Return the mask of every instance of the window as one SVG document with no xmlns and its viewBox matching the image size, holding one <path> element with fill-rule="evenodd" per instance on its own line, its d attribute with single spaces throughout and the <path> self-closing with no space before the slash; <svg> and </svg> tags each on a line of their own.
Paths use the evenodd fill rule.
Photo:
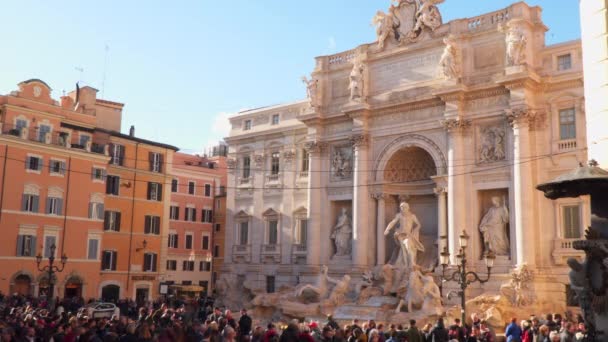
<svg viewBox="0 0 608 342">
<path fill-rule="evenodd" d="M 32 235 L 23 235 L 19 234 L 17 241 L 17 256 L 26 257 L 31 257 L 35 256 L 36 244 L 36 236 Z"/>
<path fill-rule="evenodd" d="M 161 201 L 162 201 L 162 186 L 160 183 L 148 182 L 148 193 L 147 191 L 148 196 L 148 200 Z"/>
<path fill-rule="evenodd" d="M 55 257 L 55 255 L 51 255 L 51 246 L 56 246 L 56 236 L 50 236 L 48 235 L 44 237 L 44 247 L 43 258 L 48 258 L 52 256 Z"/>
<path fill-rule="evenodd" d="M 275 291 L 275 277 L 273 276 L 266 276 L 266 292 L 269 293 L 274 293 Z"/>
<path fill-rule="evenodd" d="M 106 251 L 108 250 L 104 251 L 103 250 L 101 267 L 102 271 L 116 271 L 117 256 L 117 252 L 115 251 Z"/>
<path fill-rule="evenodd" d="M 252 124 L 251 120 L 246 120 L 245 119 L 244 124 L 243 130 L 251 130 Z"/>
<path fill-rule="evenodd" d="M 39 210 L 39 197 L 38 195 L 30 194 L 23 194 L 22 199 L 22 211 L 31 212 L 37 213 Z"/>
<path fill-rule="evenodd" d="M 211 262 L 201 261 L 200 260 L 199 267 L 199 271 L 207 272 L 211 271 Z"/>
<path fill-rule="evenodd" d="M 214 251 L 213 256 L 215 257 L 219 257 L 220 255 L 220 247 L 219 245 L 215 245 L 214 247 Z"/>
<path fill-rule="evenodd" d="M 118 196 L 119 194 L 120 180 L 120 176 L 116 176 L 108 175 L 106 178 L 106 194 L 114 195 Z"/>
<path fill-rule="evenodd" d="M 246 220 L 245 222 L 241 222 L 239 226 L 240 227 L 239 242 L 240 245 L 247 245 L 248 243 L 248 223 Z"/>
<path fill-rule="evenodd" d="M 115 144 L 110 144 L 110 163 L 114 165 L 123 166 L 124 164 L 125 152 L 125 148 L 123 145 Z"/>
<path fill-rule="evenodd" d="M 40 124 L 38 127 L 38 141 L 44 143 L 45 143 L 46 137 L 48 133 L 50 135 L 51 130 L 51 126 L 43 124 Z"/>
<path fill-rule="evenodd" d="M 89 218 L 92 219 L 103 220 L 105 219 L 104 208 L 104 204 L 102 203 L 91 202 L 90 204 L 89 202 Z"/>
<path fill-rule="evenodd" d="M 204 196 L 206 197 L 210 197 L 211 195 L 211 185 L 209 184 L 205 184 L 204 189 Z"/>
<path fill-rule="evenodd" d="M 202 249 L 204 250 L 208 250 L 209 248 L 209 236 L 203 236 L 202 239 Z"/>
<path fill-rule="evenodd" d="M 91 173 L 92 180 L 104 181 L 106 177 L 106 170 L 101 168 L 93 167 Z"/>
<path fill-rule="evenodd" d="M 308 171 L 309 169 L 309 152 L 305 149 L 303 149 L 302 152 L 302 158 L 301 171 Z"/>
<path fill-rule="evenodd" d="M 242 177 L 244 178 L 248 178 L 250 177 L 250 173 L 251 159 L 249 156 L 245 156 L 243 159 L 243 172 Z"/>
<path fill-rule="evenodd" d="M 54 160 L 51 159 L 49 163 L 49 173 L 54 174 L 65 175 L 66 165 L 64 161 Z"/>
<path fill-rule="evenodd" d="M 36 171 L 40 171 L 42 170 L 43 162 L 42 158 L 37 157 L 33 156 L 28 156 L 26 160 L 26 169 L 29 170 Z"/>
<path fill-rule="evenodd" d="M 278 221 L 274 220 L 270 220 L 268 224 L 269 225 L 268 230 L 268 244 L 273 245 L 277 244 L 278 240 Z"/>
<path fill-rule="evenodd" d="M 581 237 L 581 226 L 580 211 L 581 213 L 580 205 L 574 205 L 572 206 L 564 206 L 562 215 L 563 217 L 563 230 L 564 238 L 569 239 L 576 239 Z"/>
<path fill-rule="evenodd" d="M 566 54 L 557 57 L 557 67 L 558 71 L 568 70 L 572 68 L 571 54 Z"/>
<path fill-rule="evenodd" d="M 88 252 L 87 259 L 92 260 L 97 260 L 98 256 L 99 240 L 100 239 L 97 239 L 89 238 L 88 243 Z"/>
<path fill-rule="evenodd" d="M 297 224 L 298 224 L 295 237 L 296 239 L 296 244 L 306 246 L 307 240 L 307 228 L 308 220 L 306 219 L 299 219 Z"/>
<path fill-rule="evenodd" d="M 28 126 L 28 121 L 24 119 L 17 119 L 16 121 L 15 128 L 20 132 L 22 128 L 27 128 Z"/>
<path fill-rule="evenodd" d="M 178 192 L 178 180 L 176 179 L 172 179 L 171 186 L 171 191 L 174 193 Z"/>
<path fill-rule="evenodd" d="M 145 253 L 144 256 L 144 260 L 143 271 L 146 272 L 156 272 L 157 268 L 157 254 L 153 253 Z"/>
<path fill-rule="evenodd" d="M 272 115 L 272 117 L 271 124 L 274 125 L 278 125 L 279 123 L 279 114 L 276 114 Z"/>
<path fill-rule="evenodd" d="M 187 234 L 185 237 L 185 248 L 188 249 L 192 249 L 193 247 L 193 236 L 191 234 Z"/>
<path fill-rule="evenodd" d="M 178 234 L 169 234 L 168 237 L 168 247 L 171 248 L 178 248 Z"/>
<path fill-rule="evenodd" d="M 212 223 L 213 221 L 213 210 L 203 209 L 202 212 L 202 222 L 207 223 Z"/>
<path fill-rule="evenodd" d="M 221 201 L 220 199 L 216 199 L 215 207 L 217 210 L 221 209 Z"/>
<path fill-rule="evenodd" d="M 153 152 L 149 152 L 149 169 L 150 171 L 159 173 L 162 172 L 163 159 L 163 155 L 161 153 Z"/>
<path fill-rule="evenodd" d="M 195 194 L 195 186 L 196 188 L 195 182 L 191 181 L 189 181 L 188 184 L 188 194 L 193 195 Z"/>
<path fill-rule="evenodd" d="M 166 269 L 172 271 L 178 270 L 177 269 L 177 261 L 175 260 L 167 260 L 166 263 Z"/>
<path fill-rule="evenodd" d="M 197 209 L 188 207 L 186 208 L 185 209 L 185 221 L 195 222 L 196 220 L 196 210 Z"/>
<path fill-rule="evenodd" d="M 280 169 L 279 165 L 280 159 L 280 153 L 278 152 L 273 152 L 271 155 L 271 173 L 272 175 L 276 175 L 279 173 Z"/>
<path fill-rule="evenodd" d="M 47 197 L 46 208 L 45 213 L 51 215 L 62 215 L 63 200 L 62 198 L 52 197 Z"/>
<path fill-rule="evenodd" d="M 560 140 L 576 139 L 575 110 L 573 107 L 568 109 L 564 109 L 559 111 L 560 136 Z"/>
<path fill-rule="evenodd" d="M 216 225 L 215 223 L 215 230 L 216 232 L 220 232 L 221 230 L 221 224 L 217 223 Z"/>
<path fill-rule="evenodd" d="M 144 233 L 146 234 L 150 234 L 159 235 L 160 233 L 160 218 L 161 217 L 157 216 L 146 215 L 145 218 L 145 222 Z"/>
<path fill-rule="evenodd" d="M 173 220 L 179 220 L 179 209 L 181 209 L 177 206 L 170 206 L 170 219 Z"/>
<path fill-rule="evenodd" d="M 87 144 L 91 139 L 92 138 L 88 135 L 84 134 L 80 134 L 79 139 L 79 145 L 84 146 L 88 145 Z"/>
<path fill-rule="evenodd" d="M 107 231 L 113 231 L 118 232 L 120 231 L 121 221 L 121 214 L 120 212 L 112 211 L 105 211 L 104 216 L 104 230 Z"/>
<path fill-rule="evenodd" d="M 182 270 L 185 271 L 194 271 L 194 261 L 192 261 L 184 260 L 183 263 Z"/>
</svg>

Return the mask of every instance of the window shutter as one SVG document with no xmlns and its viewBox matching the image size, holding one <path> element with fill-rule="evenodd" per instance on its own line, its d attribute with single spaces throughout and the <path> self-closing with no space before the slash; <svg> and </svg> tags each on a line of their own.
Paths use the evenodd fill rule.
<svg viewBox="0 0 608 342">
<path fill-rule="evenodd" d="M 116 270 L 117 266 L 117 253 L 116 251 L 112 251 L 111 254 L 112 258 L 111 259 L 111 268 L 114 272 Z"/>
<path fill-rule="evenodd" d="M 106 194 L 112 194 L 113 192 L 113 177 L 108 179 L 107 178 L 106 187 Z"/>
<path fill-rule="evenodd" d="M 57 204 L 57 215 L 63 215 L 63 199 L 59 198 L 56 200 Z"/>
<path fill-rule="evenodd" d="M 109 154 L 111 158 L 110 164 L 111 162 L 112 164 L 115 154 L 115 144 L 111 143 L 109 143 Z"/>
<path fill-rule="evenodd" d="M 45 205 L 45 213 L 47 214 L 51 214 L 51 204 L 52 198 L 48 197 L 47 198 Z"/>
<path fill-rule="evenodd" d="M 66 163 L 62 161 L 60 163 L 60 172 L 62 175 L 66 173 Z"/>
<path fill-rule="evenodd" d="M 93 166 L 91 169 L 91 179 L 94 180 L 95 178 L 95 174 L 96 170 Z"/>
<path fill-rule="evenodd" d="M 164 168 L 164 156 L 163 154 L 159 154 L 158 159 L 159 157 L 159 172 L 162 173 Z"/>
<path fill-rule="evenodd" d="M 156 254 L 152 254 L 152 271 L 155 272 L 157 271 L 157 256 Z"/>
<path fill-rule="evenodd" d="M 104 225 L 103 223 L 104 230 L 109 230 L 110 228 L 110 223 L 111 213 L 109 211 L 105 211 L 104 214 Z"/>
<path fill-rule="evenodd" d="M 149 271 L 150 269 L 150 254 L 145 254 L 144 257 L 144 267 L 143 265 L 144 271 Z"/>
<path fill-rule="evenodd" d="M 182 270 L 185 271 L 187 270 L 187 262 L 188 261 L 184 260 L 182 266 Z"/>
<path fill-rule="evenodd" d="M 151 217 L 147 215 L 145 217 L 145 227 L 144 231 L 147 235 L 148 234 L 150 233 Z"/>
<path fill-rule="evenodd" d="M 123 166 L 124 165 L 125 149 L 123 145 L 119 145 L 119 165 Z"/>
<path fill-rule="evenodd" d="M 195 222 L 196 220 L 196 209 L 194 208 L 191 209 L 192 213 L 193 217 L 192 216 L 192 221 Z"/>
<path fill-rule="evenodd" d="M 161 217 L 157 216 L 153 219 L 155 219 L 155 234 L 160 234 Z"/>
<path fill-rule="evenodd" d="M 37 244 L 36 241 L 37 241 L 37 237 L 36 236 L 32 236 L 30 240 L 30 255 L 27 256 L 31 256 L 29 257 L 35 256 L 36 252 L 36 248 Z"/>
<path fill-rule="evenodd" d="M 149 162 L 149 171 L 154 171 L 154 154 L 153 152 L 149 152 L 149 158 L 148 156 Z"/>
<path fill-rule="evenodd" d="M 162 184 L 158 183 L 157 184 L 157 199 L 158 201 L 162 201 L 162 188 L 163 188 Z"/>
<path fill-rule="evenodd" d="M 199 264 L 199 271 L 203 271 L 203 263 L 202 260 Z"/>
<path fill-rule="evenodd" d="M 43 159 L 41 158 L 37 158 L 38 163 L 37 164 L 37 170 L 40 171 L 42 170 L 43 166 Z"/>
<path fill-rule="evenodd" d="M 147 199 L 150 200 L 152 199 L 151 195 L 152 189 L 152 183 L 148 182 L 147 189 Z"/>
<path fill-rule="evenodd" d="M 213 222 L 213 210 L 209 210 L 209 217 L 208 221 L 209 223 Z"/>
<path fill-rule="evenodd" d="M 175 211 L 176 209 L 176 211 L 175 215 L 176 219 L 180 219 L 179 218 L 180 207 L 176 207 Z"/>
<path fill-rule="evenodd" d="M 106 180 L 107 176 L 106 170 L 103 170 L 102 168 L 102 180 Z"/>
<path fill-rule="evenodd" d="M 24 236 L 22 235 L 18 235 L 17 241 L 17 245 L 16 254 L 18 256 L 23 256 L 23 246 Z"/>
<path fill-rule="evenodd" d="M 23 194 L 22 197 L 22 205 L 21 207 L 22 211 L 26 211 L 27 209 L 27 204 L 28 196 L 27 194 Z"/>
<path fill-rule="evenodd" d="M 116 212 L 115 215 L 115 228 L 118 233 L 120 231 L 121 221 L 121 214 L 120 212 Z"/>
<path fill-rule="evenodd" d="M 107 268 L 108 260 L 108 253 L 107 251 L 103 251 L 102 254 L 101 269 L 102 271 L 106 269 Z"/>
<path fill-rule="evenodd" d="M 97 217 L 96 218 L 100 220 L 103 220 L 104 206 L 104 204 L 102 203 L 98 203 L 97 206 L 98 209 L 96 215 L 97 213 Z"/>
<path fill-rule="evenodd" d="M 33 196 L 33 209 L 32 211 L 37 213 L 39 210 L 39 197 L 40 196 L 37 195 Z"/>
<path fill-rule="evenodd" d="M 29 167 L 31 160 L 32 157 L 27 157 L 26 160 L 25 165 L 25 169 L 29 169 Z"/>
<path fill-rule="evenodd" d="M 93 204 L 94 203 L 90 202 L 88 208 L 88 217 L 92 219 L 93 217 Z"/>
</svg>

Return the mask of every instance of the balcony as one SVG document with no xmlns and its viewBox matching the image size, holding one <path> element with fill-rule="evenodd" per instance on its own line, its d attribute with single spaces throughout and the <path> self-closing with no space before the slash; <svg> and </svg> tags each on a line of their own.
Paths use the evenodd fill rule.
<svg viewBox="0 0 608 342">
<path fill-rule="evenodd" d="M 552 254 L 554 261 L 556 265 L 566 265 L 567 259 L 573 257 L 581 259 L 584 257 L 584 253 L 585 252 L 573 249 L 573 242 L 583 238 L 571 239 L 567 239 L 559 238 L 554 240 L 554 245 Z"/>
<path fill-rule="evenodd" d="M 253 179 L 250 175 L 249 177 L 239 177 L 238 180 L 238 185 L 241 186 L 248 186 L 252 185 L 253 181 Z"/>
<path fill-rule="evenodd" d="M 562 151 L 575 150 L 577 147 L 577 143 L 576 139 L 571 139 L 567 140 L 562 140 L 557 142 L 557 147 L 558 151 Z"/>
<path fill-rule="evenodd" d="M 268 174 L 266 177 L 266 183 L 279 183 L 280 181 L 280 173 L 275 173 L 277 174 Z"/>
<path fill-rule="evenodd" d="M 238 263 L 250 263 L 251 261 L 251 245 L 234 245 L 233 248 L 233 262 Z"/>
<path fill-rule="evenodd" d="M 100 145 L 87 141 L 85 145 L 71 144 L 71 136 L 68 132 L 56 131 L 50 132 L 42 131 L 37 127 L 32 128 L 24 127 L 17 127 L 10 125 L 2 125 L 0 122 L 0 134 L 5 135 L 12 136 L 20 139 L 47 145 L 72 149 L 80 150 L 93 153 L 105 155 L 109 155 L 109 150 L 107 145 Z"/>
<path fill-rule="evenodd" d="M 307 248 L 306 244 L 296 244 L 292 245 L 292 263 L 297 264 L 306 264 L 307 252 Z"/>
<path fill-rule="evenodd" d="M 277 244 L 263 244 L 261 250 L 261 262 L 264 263 L 277 263 L 277 264 L 281 262 L 281 246 Z"/>
</svg>

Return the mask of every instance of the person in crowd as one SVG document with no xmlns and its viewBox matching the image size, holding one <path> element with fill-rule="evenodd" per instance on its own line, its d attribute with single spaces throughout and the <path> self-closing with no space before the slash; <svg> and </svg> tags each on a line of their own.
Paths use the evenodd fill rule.
<svg viewBox="0 0 608 342">
<path fill-rule="evenodd" d="M 466 339 L 466 332 L 464 328 L 461 323 L 460 319 L 456 318 L 454 321 L 454 324 L 449 327 L 448 333 L 450 340 L 457 340 L 460 342 L 464 342 Z"/>
<path fill-rule="evenodd" d="M 339 330 L 340 328 L 339 324 L 335 321 L 332 315 L 327 315 L 327 321 L 326 325 L 331 327 L 331 328 L 335 330 Z"/>
<path fill-rule="evenodd" d="M 241 309 L 241 317 L 240 317 L 238 322 L 239 332 L 239 336 L 247 336 L 250 334 L 252 326 L 252 321 L 251 317 L 247 314 L 247 310 L 245 308 Z"/>
<path fill-rule="evenodd" d="M 298 336 L 298 342 L 315 342 L 311 334 L 310 328 L 307 324 L 302 324 Z"/>
<path fill-rule="evenodd" d="M 443 318 L 439 318 L 437 321 L 436 325 L 431 330 L 427 339 L 428 341 L 437 342 L 445 342 L 449 341 L 449 335 L 447 329 L 445 328 Z"/>
<path fill-rule="evenodd" d="M 559 333 L 555 331 L 551 331 L 549 335 L 549 338 L 551 342 L 560 342 L 560 337 Z"/>
<path fill-rule="evenodd" d="M 574 323 L 570 322 L 565 322 L 563 331 L 560 334 L 560 341 L 563 342 L 574 342 L 576 330 L 576 326 Z"/>
<path fill-rule="evenodd" d="M 521 327 L 517 324 L 517 320 L 516 318 L 512 318 L 510 323 L 507 327 L 505 331 L 505 335 L 507 339 L 507 342 L 521 342 L 522 332 L 522 331 Z"/>
<path fill-rule="evenodd" d="M 424 342 L 423 337 L 421 333 L 416 325 L 416 320 L 412 319 L 409 322 L 409 327 L 406 334 L 406 338 L 408 342 Z"/>
</svg>

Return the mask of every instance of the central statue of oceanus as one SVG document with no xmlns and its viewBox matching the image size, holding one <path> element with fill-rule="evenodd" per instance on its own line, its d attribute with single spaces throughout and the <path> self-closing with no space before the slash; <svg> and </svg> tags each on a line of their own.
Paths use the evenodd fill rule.
<svg viewBox="0 0 608 342">
<path fill-rule="evenodd" d="M 400 205 L 400 211 L 390 223 L 389 223 L 384 232 L 385 237 L 394 229 L 397 224 L 399 224 L 399 228 L 395 230 L 393 236 L 398 248 L 398 255 L 393 265 L 398 268 L 403 268 L 411 270 L 415 266 L 417 266 L 417 253 L 426 251 L 419 239 L 421 225 L 415 214 L 411 212 L 409 204 L 403 201 Z"/>
</svg>

